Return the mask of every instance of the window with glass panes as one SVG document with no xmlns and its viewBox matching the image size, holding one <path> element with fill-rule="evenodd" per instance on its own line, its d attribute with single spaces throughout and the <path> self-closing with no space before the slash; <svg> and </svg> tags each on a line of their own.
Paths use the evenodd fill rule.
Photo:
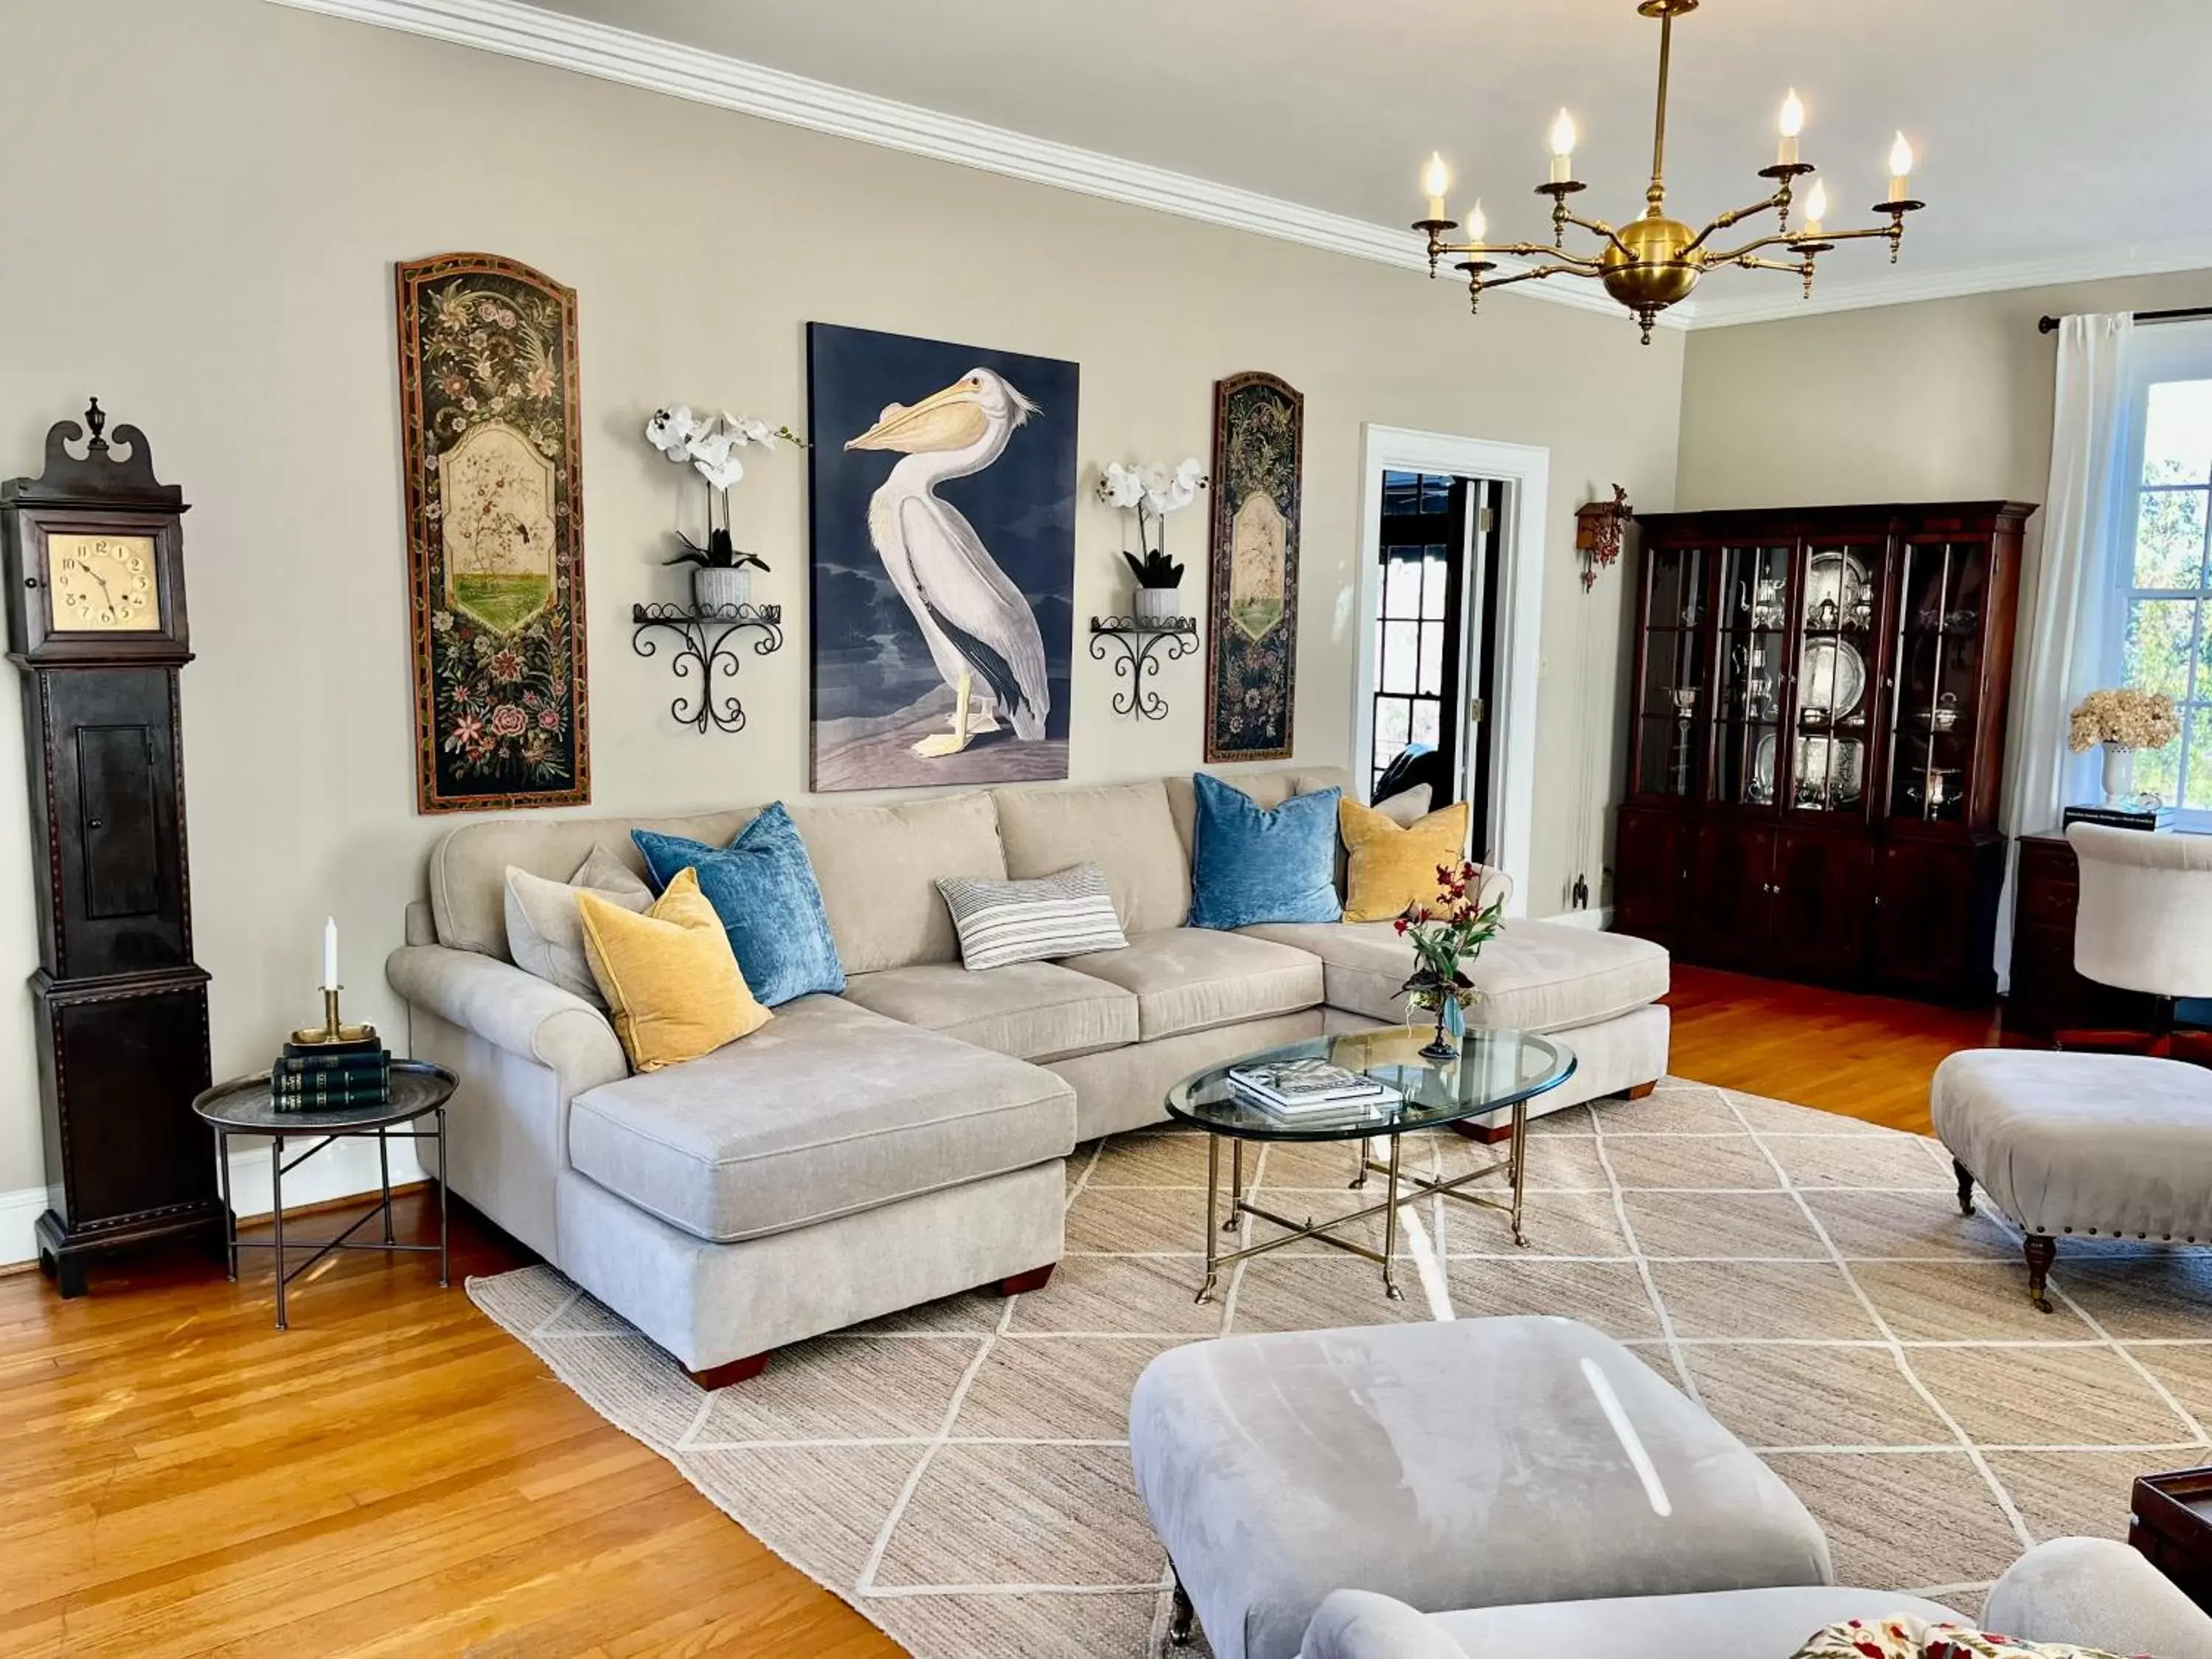
<svg viewBox="0 0 2212 1659">
<path fill-rule="evenodd" d="M 2134 787 L 2185 811 L 2212 814 L 2212 673 L 2208 673 L 2208 601 L 2212 601 L 2212 571 L 2207 571 L 2212 533 L 2212 380 L 2181 380 L 2151 383 L 2141 414 L 2142 460 L 2135 490 L 2132 556 L 2124 577 L 2121 680 L 2124 684 L 2170 695 L 2182 717 L 2182 732 L 2167 747 L 2136 756 Z"/>
<path fill-rule="evenodd" d="M 1461 620 L 1461 586 L 1467 531 L 1468 483 L 1446 476 L 1390 471 L 1385 475 L 1380 551 L 1383 568 L 1376 645 L 1370 793 L 1393 761 L 1411 744 L 1439 751 L 1447 775 L 1455 775 L 1459 721 L 1455 718 Z"/>
</svg>

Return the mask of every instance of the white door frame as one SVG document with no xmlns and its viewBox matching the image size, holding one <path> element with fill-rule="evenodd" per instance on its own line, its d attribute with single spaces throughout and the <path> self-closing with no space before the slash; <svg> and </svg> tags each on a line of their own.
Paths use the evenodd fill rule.
<svg viewBox="0 0 2212 1659">
<path fill-rule="evenodd" d="M 1385 471 L 1428 472 L 1510 483 L 1493 544 L 1500 562 L 1497 586 L 1495 696 L 1481 732 L 1492 759 L 1487 841 L 1497 865 L 1515 878 L 1508 914 L 1525 915 L 1533 841 L 1543 575 L 1549 465 L 1548 448 L 1368 424 L 1362 425 L 1361 561 L 1357 587 L 1354 775 L 1364 789 L 1371 744 L 1376 620 L 1381 604 L 1381 515 Z M 1465 684 L 1457 690 L 1466 708 Z M 1463 674 L 1470 653 L 1462 652 Z"/>
</svg>

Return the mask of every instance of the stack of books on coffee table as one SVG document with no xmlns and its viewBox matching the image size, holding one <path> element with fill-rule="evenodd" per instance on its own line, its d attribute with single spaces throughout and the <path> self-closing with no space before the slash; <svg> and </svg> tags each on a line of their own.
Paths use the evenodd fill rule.
<svg viewBox="0 0 2212 1659">
<path fill-rule="evenodd" d="M 1322 1060 L 1310 1058 L 1234 1066 L 1227 1073 L 1231 1088 L 1240 1099 L 1284 1119 L 1376 1114 L 1398 1103 L 1403 1098 L 1398 1091 L 1372 1078 Z"/>
<path fill-rule="evenodd" d="M 293 1111 L 384 1104 L 390 1100 L 390 1056 L 379 1038 L 373 1035 L 357 1040 L 307 1044 L 289 1042 L 270 1068 L 270 1093 L 277 1111 Z"/>
</svg>

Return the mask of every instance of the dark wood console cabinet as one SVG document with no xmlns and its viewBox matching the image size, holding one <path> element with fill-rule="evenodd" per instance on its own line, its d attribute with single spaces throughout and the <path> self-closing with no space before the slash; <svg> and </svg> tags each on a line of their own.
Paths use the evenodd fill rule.
<svg viewBox="0 0 2212 1659">
<path fill-rule="evenodd" d="M 1665 944 L 1681 959 L 1777 976 L 1970 1004 L 1995 995 L 1991 957 L 2005 848 L 1996 826 L 2024 523 L 2032 505 L 1975 502 L 1721 512 L 1643 516 L 1625 802 L 1617 817 L 1613 926 Z"/>
</svg>

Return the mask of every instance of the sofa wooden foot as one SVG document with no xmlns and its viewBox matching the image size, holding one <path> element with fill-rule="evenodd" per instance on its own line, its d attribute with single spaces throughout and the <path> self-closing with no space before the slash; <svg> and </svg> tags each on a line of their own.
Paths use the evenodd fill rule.
<svg viewBox="0 0 2212 1659">
<path fill-rule="evenodd" d="M 1975 1212 L 1973 1190 L 1975 1182 L 1973 1176 L 1961 1162 L 1954 1158 L 1954 1166 L 1957 1182 L 1958 1200 L 1962 1215 L 1972 1217 Z"/>
<path fill-rule="evenodd" d="M 2029 1233 L 2024 1239 L 2024 1253 L 2029 1273 L 2029 1294 L 2032 1303 L 2045 1314 L 2053 1311 L 2045 1292 L 2048 1273 L 2057 1256 L 2057 1242 L 2055 1237 Z"/>
<path fill-rule="evenodd" d="M 763 1372 L 770 1354 L 764 1352 L 702 1370 L 687 1370 L 690 1379 L 703 1390 L 711 1391 L 752 1379 Z"/>
<path fill-rule="evenodd" d="M 1649 1097 L 1654 1093 L 1657 1085 L 1656 1079 L 1632 1086 L 1620 1091 L 1619 1097 L 1627 1100 L 1639 1100 Z"/>
<path fill-rule="evenodd" d="M 1448 1126 L 1455 1132 L 1463 1137 L 1484 1145 L 1498 1145 L 1510 1139 L 1511 1130 L 1510 1121 L 1504 1124 L 1488 1126 L 1475 1121 L 1459 1121 Z"/>
<path fill-rule="evenodd" d="M 1010 1296 L 1042 1290 L 1052 1276 L 1056 1264 L 1048 1263 L 1040 1267 L 1003 1279 L 997 1288 L 1001 1295 Z"/>
</svg>

